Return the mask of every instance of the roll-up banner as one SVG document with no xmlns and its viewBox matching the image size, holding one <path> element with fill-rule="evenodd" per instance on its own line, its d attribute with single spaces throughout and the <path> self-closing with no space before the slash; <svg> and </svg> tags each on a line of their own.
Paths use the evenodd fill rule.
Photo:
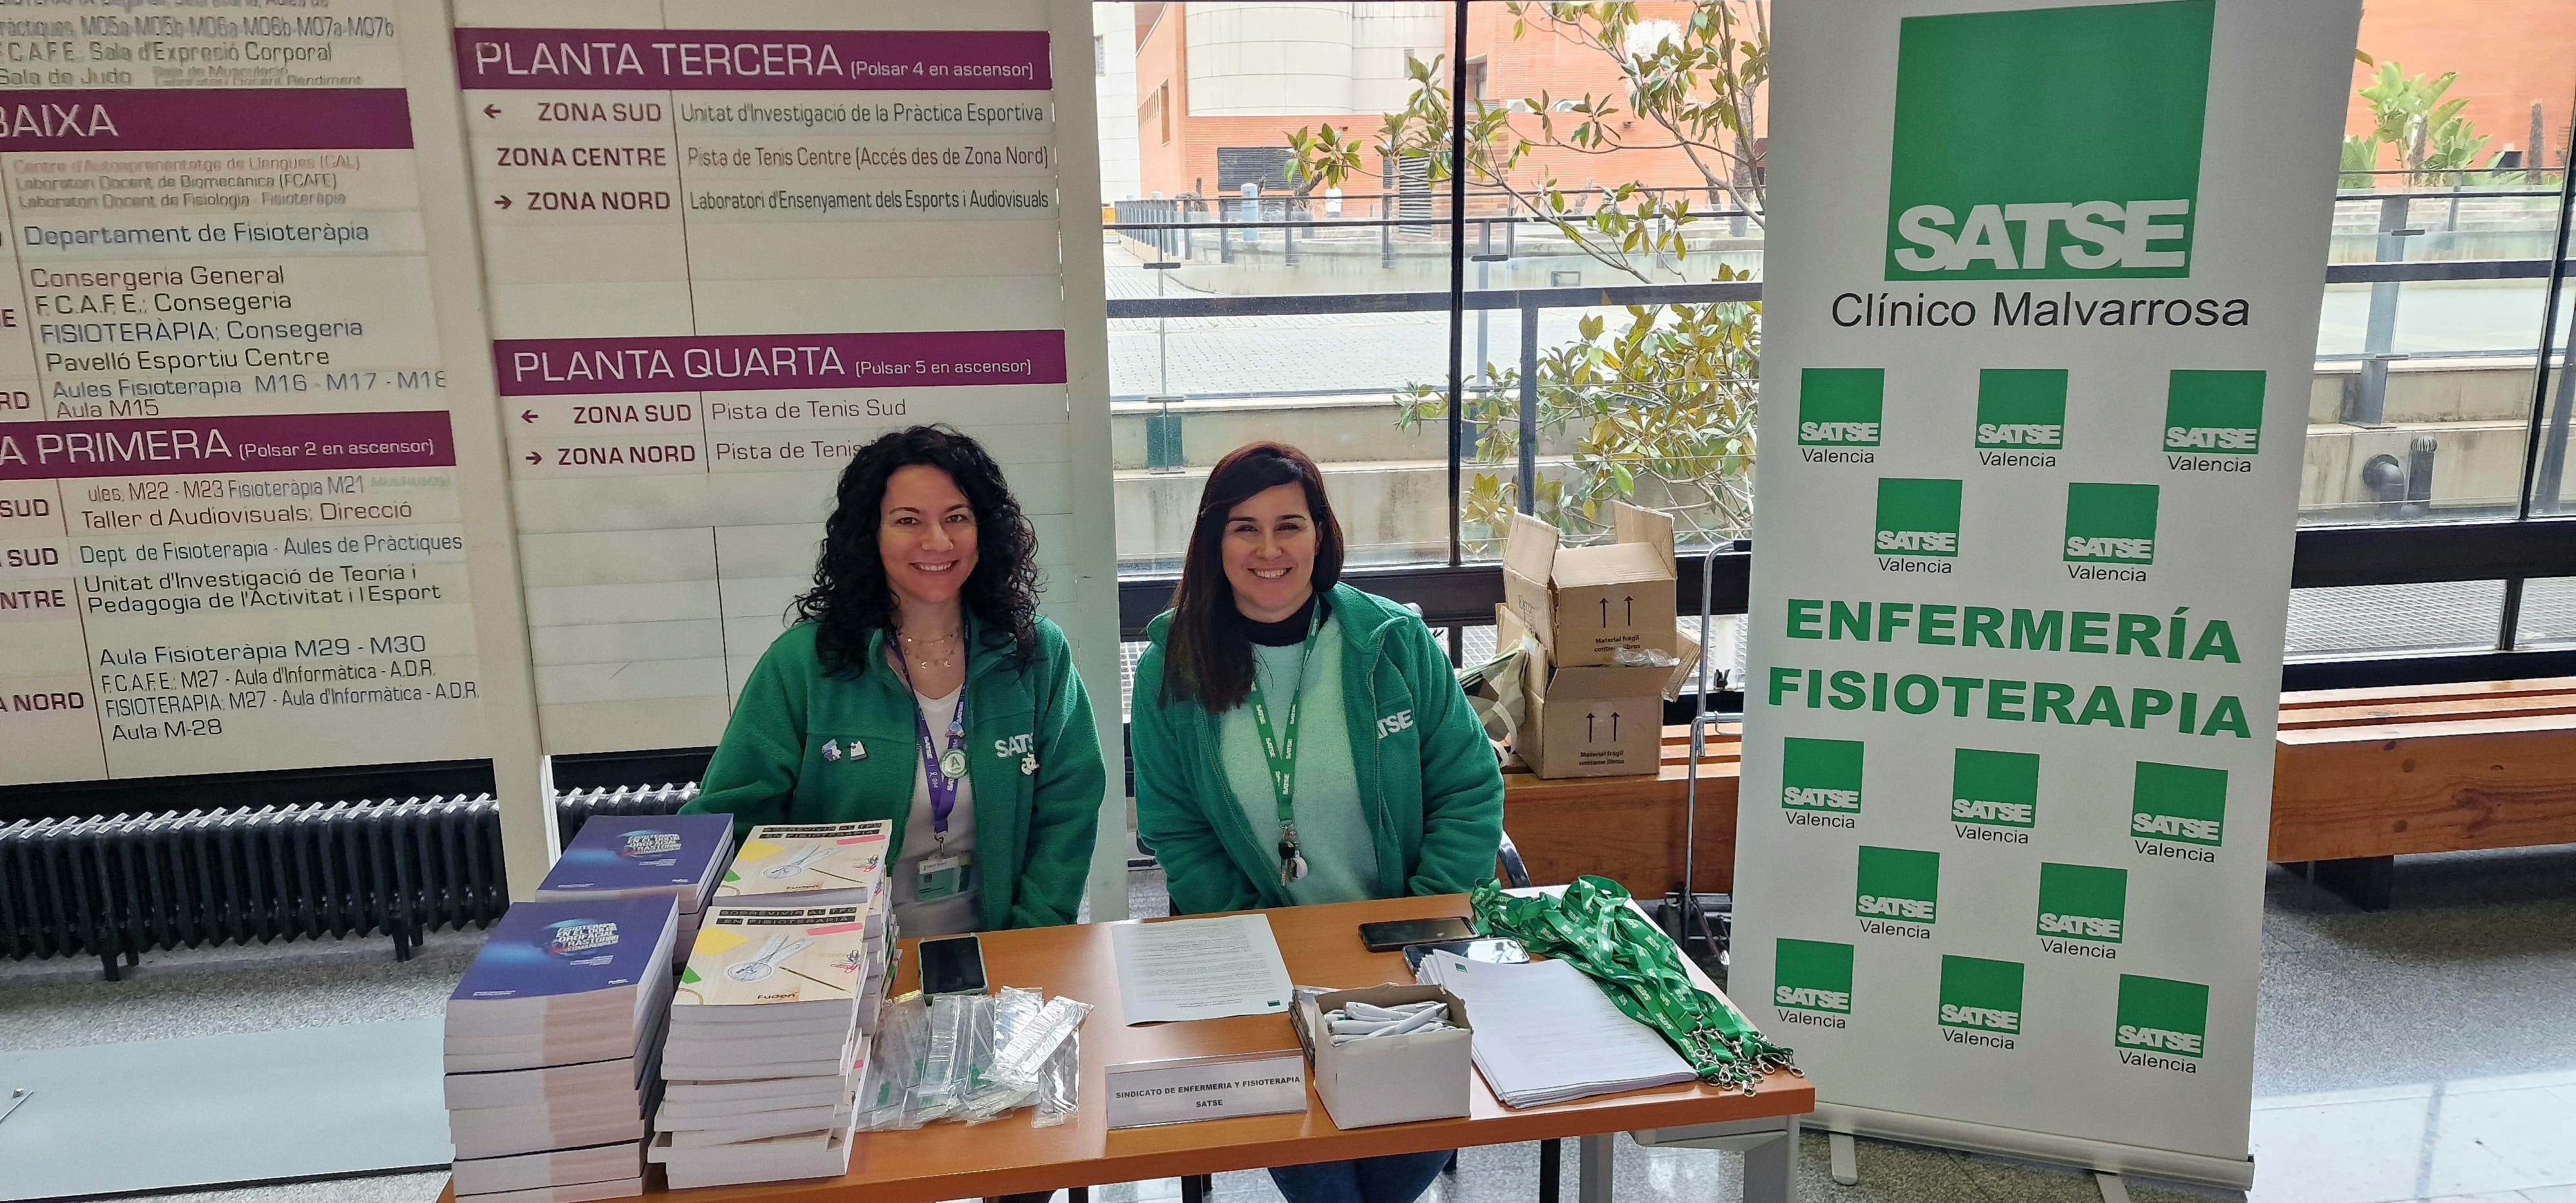
<svg viewBox="0 0 2576 1203">
<path fill-rule="evenodd" d="M 1764 379 L 1737 894 L 1735 993 L 1814 1075 L 1827 1128 L 2244 1187 L 2261 895 L 2295 502 L 2344 100 L 2360 14 L 2357 0 L 2180 0 L 2110 4 L 2000 4 L 1993 0 L 1807 0 L 1779 6 L 1770 160 Z"/>
</svg>

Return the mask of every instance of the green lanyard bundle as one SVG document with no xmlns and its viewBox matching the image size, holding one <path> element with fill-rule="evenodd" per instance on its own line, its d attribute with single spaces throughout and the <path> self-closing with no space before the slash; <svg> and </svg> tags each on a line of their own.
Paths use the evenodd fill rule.
<svg viewBox="0 0 2576 1203">
<path fill-rule="evenodd" d="M 1628 904 L 1631 896 L 1614 881 L 1587 875 L 1567 886 L 1560 897 L 1506 895 L 1494 879 L 1477 885 L 1470 899 L 1478 928 L 1486 934 L 1516 937 L 1533 952 L 1570 962 L 1598 983 L 1622 1013 L 1661 1032 L 1707 1083 L 1738 1087 L 1750 1095 L 1763 1074 L 1776 1069 L 1797 1073 L 1791 1048 L 1774 1044 L 1724 1000 L 1695 986 L 1684 966 L 1677 943 Z"/>
</svg>

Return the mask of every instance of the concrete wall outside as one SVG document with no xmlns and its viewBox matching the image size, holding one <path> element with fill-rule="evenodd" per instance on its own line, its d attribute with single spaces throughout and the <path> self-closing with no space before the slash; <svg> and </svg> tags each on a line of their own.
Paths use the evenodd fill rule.
<svg viewBox="0 0 2576 1203">
<path fill-rule="evenodd" d="M 1356 561 L 1414 561 L 1446 557 L 1448 507 L 1444 428 L 1432 423 L 1407 432 L 1398 423 L 1400 406 L 1384 396 L 1182 403 L 1184 467 L 1160 471 L 1148 468 L 1146 423 L 1162 404 L 1124 401 L 1113 406 L 1119 556 L 1130 565 L 1169 559 L 1183 546 L 1208 467 L 1228 450 L 1255 439 L 1277 439 L 1303 447 L 1323 464 Z M 2438 441 L 2432 497 L 2437 507 L 2511 506 L 2520 483 L 2531 381 L 2530 367 L 2495 361 L 2399 363 L 2391 373 L 2386 427 L 2366 428 L 2337 421 L 2351 366 L 2321 366 L 2311 396 L 2311 423 L 2302 452 L 2301 512 L 2316 517 L 2362 520 L 2384 517 L 2361 483 L 2361 468 L 2374 455 L 2389 454 L 2405 465 L 2413 438 L 2428 433 Z M 1569 468 L 1571 435 L 1559 434 L 1540 443 L 1540 472 L 1552 476 Z M 1499 471 L 1470 461 L 1468 471 Z"/>
</svg>

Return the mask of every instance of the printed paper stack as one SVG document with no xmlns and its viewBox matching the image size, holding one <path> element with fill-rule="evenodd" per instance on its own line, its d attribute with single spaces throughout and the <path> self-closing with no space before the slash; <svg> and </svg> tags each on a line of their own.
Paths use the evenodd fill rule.
<svg viewBox="0 0 2576 1203">
<path fill-rule="evenodd" d="M 840 1175 L 848 1169 L 854 1097 L 865 1084 L 867 1042 L 884 995 L 888 961 L 885 938 L 870 933 L 867 908 L 857 905 L 797 908 L 720 905 L 709 912 L 675 994 L 661 1068 L 666 1084 L 647 1158 L 665 1166 L 669 1187 L 680 1188 Z"/>
<path fill-rule="evenodd" d="M 869 935 L 882 937 L 891 899 L 886 880 L 892 824 L 884 820 L 837 824 L 755 825 L 738 850 L 713 899 L 717 905 L 785 906 L 859 906 L 865 911 Z"/>
<path fill-rule="evenodd" d="M 575 1203 L 641 1194 L 646 1121 L 659 1080 L 654 1064 L 672 986 L 668 967 L 677 924 L 677 901 L 666 894 L 651 897 L 516 904 L 496 924 L 447 1005 L 445 1025 L 446 1095 L 455 1154 L 454 1183 L 459 1203 Z"/>
<path fill-rule="evenodd" d="M 680 815 L 649 816 L 598 815 L 585 822 L 536 891 L 538 900 L 567 901 L 668 895 L 678 902 L 678 936 L 673 949 L 674 970 L 684 963 L 733 843 L 733 820 L 728 814 Z"/>
</svg>

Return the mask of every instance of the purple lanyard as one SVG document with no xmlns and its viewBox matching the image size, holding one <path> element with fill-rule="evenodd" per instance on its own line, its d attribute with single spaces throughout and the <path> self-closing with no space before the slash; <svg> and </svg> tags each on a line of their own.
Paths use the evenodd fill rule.
<svg viewBox="0 0 2576 1203">
<path fill-rule="evenodd" d="M 956 804 L 959 784 L 967 776 L 967 758 L 964 749 L 967 707 L 967 683 L 961 678 L 956 707 L 947 728 L 948 749 L 942 754 L 917 703 L 913 709 L 925 780 L 930 797 L 935 841 L 944 843 Z M 907 691 L 916 695 L 902 650 L 898 646 L 894 659 Z M 961 625 L 960 655 L 964 655 L 966 636 Z"/>
</svg>

